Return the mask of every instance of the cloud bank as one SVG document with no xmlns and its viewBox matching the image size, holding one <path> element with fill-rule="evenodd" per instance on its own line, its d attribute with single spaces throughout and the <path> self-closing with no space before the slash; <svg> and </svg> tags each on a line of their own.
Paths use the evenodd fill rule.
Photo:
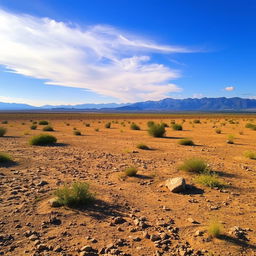
<svg viewBox="0 0 256 256">
<path fill-rule="evenodd" d="M 233 86 L 228 86 L 230 87 L 226 87 L 225 90 L 228 91 L 234 91 L 235 89 L 235 87 Z"/>
<path fill-rule="evenodd" d="M 100 25 L 83 28 L 77 25 L 60 22 L 47 18 L 40 18 L 27 15 L 14 14 L 0 9 L 0 65 L 4 66 L 11 72 L 39 79 L 45 80 L 47 84 L 71 87 L 82 88 L 99 94 L 116 98 L 121 101 L 126 102 L 131 102 L 143 100 L 156 100 L 164 97 L 173 92 L 178 92 L 182 89 L 169 82 L 181 76 L 177 70 L 173 70 L 162 64 L 152 62 L 150 55 L 153 53 L 168 54 L 173 53 L 186 53 L 191 51 L 186 48 L 158 44 L 133 35 L 121 32 L 113 27 Z"/>
</svg>

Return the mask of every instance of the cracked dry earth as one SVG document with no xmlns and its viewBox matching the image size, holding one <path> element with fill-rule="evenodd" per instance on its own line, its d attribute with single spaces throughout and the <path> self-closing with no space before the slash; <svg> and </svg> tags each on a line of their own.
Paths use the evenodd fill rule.
<svg viewBox="0 0 256 256">
<path fill-rule="evenodd" d="M 0 120 L 8 120 L 8 124 L 0 125 L 8 129 L 6 136 L 0 138 L 0 150 L 11 155 L 16 164 L 0 167 L 0 255 L 85 255 L 178 255 L 256 255 L 256 161 L 245 158 L 242 153 L 246 150 L 256 150 L 256 132 L 243 127 L 253 116 L 201 116 L 201 124 L 190 123 L 199 116 L 169 116 L 78 114 L 0 114 Z M 91 191 L 96 194 L 96 201 L 84 209 L 52 208 L 49 203 L 55 189 L 65 183 L 71 184 L 74 181 L 89 182 Z M 200 157 L 206 160 L 228 185 L 225 189 L 212 189 L 193 183 L 194 176 L 178 170 L 178 166 L 185 158 Z M 30 130 L 31 119 L 38 121 L 44 119 L 48 120 L 56 131 L 50 133 L 57 137 L 59 144 L 47 147 L 31 146 L 27 142 L 32 135 L 43 133 L 41 125 L 34 131 Z M 181 124 L 183 119 L 187 120 L 183 125 L 184 131 L 177 131 L 167 128 L 166 138 L 152 138 L 147 133 L 147 121 L 152 120 L 159 122 L 163 121 L 169 124 L 172 119 Z M 164 186 L 166 179 L 183 176 L 191 187 L 181 194 L 171 192 Z M 210 238 L 207 232 L 207 226 L 211 220 L 218 220 L 223 226 L 223 235 L 219 238 Z M 136 166 L 139 170 L 137 177 L 122 178 L 122 171 L 129 166 Z M 197 146 L 189 147 L 178 145 L 178 138 L 191 137 Z M 129 130 L 129 121 L 133 121 L 142 127 L 140 131 Z M 235 134 L 235 145 L 226 144 L 227 134 Z M 137 150 L 136 145 L 143 142 L 154 150 Z M 222 134 L 216 134 L 213 125 L 219 127 L 223 121 Z M 73 136 L 73 126 L 81 131 L 83 136 Z M 111 129 L 104 128 L 105 122 L 114 120 Z M 229 119 L 237 120 L 240 124 L 229 124 Z M 83 123 L 90 123 L 90 127 L 86 127 Z M 239 131 L 245 132 L 240 136 Z"/>
</svg>

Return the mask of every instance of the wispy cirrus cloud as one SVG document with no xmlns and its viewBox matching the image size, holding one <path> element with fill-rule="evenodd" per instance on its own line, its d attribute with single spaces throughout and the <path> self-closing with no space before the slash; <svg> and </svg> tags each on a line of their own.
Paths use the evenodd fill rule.
<svg viewBox="0 0 256 256">
<path fill-rule="evenodd" d="M 80 88 L 92 91 L 99 94 L 114 97 L 120 100 L 129 102 L 148 99 L 155 100 L 165 97 L 169 93 L 182 91 L 182 89 L 169 81 L 180 77 L 179 71 L 173 70 L 162 64 L 152 62 L 150 57 L 151 53 L 159 53 L 163 54 L 178 53 L 187 53 L 192 51 L 185 47 L 161 45 L 130 34 L 124 33 L 110 26 L 97 25 L 84 28 L 74 24 L 68 24 L 47 18 L 40 18 L 32 16 L 11 13 L 0 9 L 0 64 L 5 66 L 9 71 L 26 76 L 46 80 L 46 84 Z"/>
<path fill-rule="evenodd" d="M 229 87 L 225 87 L 225 90 L 231 92 L 229 91 L 234 91 L 235 89 L 235 87 L 233 86 L 227 86 Z"/>
</svg>

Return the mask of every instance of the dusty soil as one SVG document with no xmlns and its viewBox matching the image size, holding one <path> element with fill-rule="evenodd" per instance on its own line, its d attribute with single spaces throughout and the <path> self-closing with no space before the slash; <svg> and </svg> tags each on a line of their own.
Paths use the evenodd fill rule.
<svg viewBox="0 0 256 256">
<path fill-rule="evenodd" d="M 148 255 L 256 255 L 256 160 L 247 159 L 243 155 L 244 150 L 256 150 L 256 131 L 245 128 L 247 122 L 256 122 L 256 116 L 186 115 L 150 115 L 50 114 L 0 114 L 0 120 L 8 120 L 8 124 L 0 124 L 8 129 L 6 136 L 0 138 L 0 151 L 10 154 L 16 163 L 0 167 L 0 255 Z M 65 183 L 71 184 L 73 180 L 90 183 L 90 188 L 96 195 L 97 201 L 83 209 L 52 208 L 49 203 L 55 189 Z M 194 183 L 194 176 L 183 172 L 177 168 L 182 161 L 191 157 L 199 157 L 205 159 L 227 185 L 226 189 L 213 189 Z M 42 126 L 38 126 L 37 130 L 30 130 L 31 119 L 35 121 L 45 119 L 49 121 L 56 131 L 50 133 L 57 137 L 59 145 L 46 147 L 30 146 L 27 141 L 34 135 L 42 133 Z M 166 138 L 151 138 L 147 132 L 147 121 L 165 122 L 170 125 L 171 119 L 180 124 L 184 118 L 183 131 L 174 131 L 167 127 Z M 172 193 L 164 186 L 166 179 L 183 176 L 190 187 L 183 193 Z M 223 235 L 219 238 L 210 238 L 206 228 L 213 219 L 223 224 Z M 130 166 L 136 166 L 139 170 L 137 177 L 122 178 L 123 169 Z M 178 146 L 178 138 L 191 137 L 197 146 Z M 229 232 L 235 225 L 245 235 L 246 240 Z M 148 151 L 135 148 L 138 143 L 144 143 L 153 149 Z M 228 134 L 235 134 L 235 144 L 226 144 Z M 138 131 L 130 130 L 132 120 L 142 128 Z M 74 126 L 82 132 L 83 136 L 73 136 Z M 104 128 L 106 121 L 113 121 L 111 129 Z M 216 134 L 214 126 L 221 128 L 223 134 Z M 201 124 L 193 124 L 192 121 L 200 116 Z M 84 123 L 90 123 L 90 127 L 86 127 Z"/>
</svg>

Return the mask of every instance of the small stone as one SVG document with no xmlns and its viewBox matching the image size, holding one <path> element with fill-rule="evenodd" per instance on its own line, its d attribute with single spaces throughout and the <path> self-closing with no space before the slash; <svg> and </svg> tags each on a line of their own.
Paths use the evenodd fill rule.
<svg viewBox="0 0 256 256">
<path fill-rule="evenodd" d="M 184 191 L 186 188 L 186 183 L 184 178 L 182 177 L 178 177 L 174 178 L 171 178 L 167 180 L 166 181 L 165 185 L 167 186 L 170 191 L 174 193 L 178 193 Z"/>
</svg>

